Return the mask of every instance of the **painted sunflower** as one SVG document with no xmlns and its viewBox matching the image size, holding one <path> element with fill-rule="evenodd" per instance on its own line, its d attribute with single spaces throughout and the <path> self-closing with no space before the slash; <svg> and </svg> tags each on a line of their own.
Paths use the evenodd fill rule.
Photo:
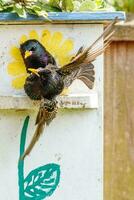
<svg viewBox="0 0 134 200">
<path fill-rule="evenodd" d="M 62 66 L 70 61 L 70 60 L 73 55 L 71 55 L 71 51 L 73 50 L 74 46 L 74 44 L 72 40 L 71 39 L 67 39 L 65 40 L 62 33 L 60 32 L 56 32 L 52 33 L 48 30 L 43 30 L 40 37 L 38 34 L 35 30 L 33 30 L 29 32 L 29 36 L 23 35 L 21 36 L 20 40 L 20 44 L 24 42 L 29 39 L 35 39 L 42 43 L 42 44 L 55 58 L 60 66 Z M 24 62 L 23 61 L 20 51 L 18 47 L 14 46 L 15 47 L 11 47 L 10 52 L 11 56 L 13 57 L 13 61 L 9 63 L 7 67 L 8 73 L 8 74 L 12 76 L 12 87 L 15 89 L 22 89 L 24 85 L 27 74 Z"/>
</svg>

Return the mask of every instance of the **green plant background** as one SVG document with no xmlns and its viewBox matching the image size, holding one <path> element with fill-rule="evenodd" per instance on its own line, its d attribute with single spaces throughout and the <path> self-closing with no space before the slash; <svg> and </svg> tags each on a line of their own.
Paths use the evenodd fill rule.
<svg viewBox="0 0 134 200">
<path fill-rule="evenodd" d="M 31 14 L 37 15 L 38 16 L 42 16 L 47 18 L 47 12 L 61 12 L 68 11 L 66 12 L 75 11 L 92 11 L 108 9 L 107 4 L 105 1 L 106 0 L 48 0 L 50 1 L 44 0 L 32 0 L 34 1 L 28 0 L 0 0 L 0 12 L 11 12 L 16 13 L 21 17 L 22 17 L 26 18 L 28 13 Z"/>
<path fill-rule="evenodd" d="M 75 11 L 79 12 L 88 11 L 111 10 L 109 11 L 118 10 L 116 11 L 122 10 L 128 12 L 134 12 L 134 0 L 32 0 L 34 1 L 28 0 L 0 0 L 0 12 L 10 12 L 18 14 L 18 16 L 25 18 L 27 17 L 27 14 L 31 14 L 39 16 L 42 16 L 48 19 L 47 14 L 49 12 L 64 12 L 64 11 L 68 12 Z"/>
<path fill-rule="evenodd" d="M 134 0 L 107 0 L 107 3 L 112 6 L 115 7 L 115 8 L 117 11 L 122 10 L 126 12 L 133 13 L 134 13 Z"/>
</svg>

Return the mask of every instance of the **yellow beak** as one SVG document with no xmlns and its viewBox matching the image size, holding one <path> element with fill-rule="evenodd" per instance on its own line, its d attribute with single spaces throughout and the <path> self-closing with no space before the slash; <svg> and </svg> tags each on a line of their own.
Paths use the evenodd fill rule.
<svg viewBox="0 0 134 200">
<path fill-rule="evenodd" d="M 40 77 L 40 76 L 37 69 L 29 68 L 28 69 L 29 71 L 35 74 Z"/>
<path fill-rule="evenodd" d="M 33 54 L 32 53 L 32 52 L 27 50 L 25 53 L 24 57 L 25 59 Z"/>
</svg>

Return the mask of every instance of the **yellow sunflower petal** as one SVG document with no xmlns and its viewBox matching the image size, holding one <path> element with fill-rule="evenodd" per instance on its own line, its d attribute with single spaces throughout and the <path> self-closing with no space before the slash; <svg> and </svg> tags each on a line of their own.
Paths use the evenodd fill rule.
<svg viewBox="0 0 134 200">
<path fill-rule="evenodd" d="M 49 46 L 50 51 L 55 53 L 56 54 L 57 50 L 59 53 L 60 47 L 60 43 L 61 43 L 63 38 L 63 34 L 59 32 L 55 32 L 52 36 L 50 41 Z"/>
<path fill-rule="evenodd" d="M 13 76 L 17 76 L 23 74 L 27 73 L 26 72 L 26 69 L 24 63 L 17 61 L 19 62 L 15 61 L 10 63 L 9 63 L 7 68 L 8 74 L 12 75 Z"/>
<path fill-rule="evenodd" d="M 39 40 L 38 34 L 35 30 L 31 30 L 33 31 L 30 31 L 29 36 L 30 39 L 34 39 Z"/>
<path fill-rule="evenodd" d="M 12 87 L 16 89 L 22 89 L 24 86 L 25 80 L 27 77 L 27 75 L 24 75 L 20 76 L 16 78 L 13 80 L 12 81 Z"/>
<path fill-rule="evenodd" d="M 18 48 L 14 46 L 14 47 L 11 48 L 10 53 L 13 58 L 14 56 L 14 60 L 15 59 L 18 61 L 24 62 L 23 61 L 19 48 Z"/>
<path fill-rule="evenodd" d="M 44 45 L 49 52 L 49 43 L 51 38 L 51 34 L 48 30 L 44 30 L 42 33 L 41 40 L 41 42 L 43 45 L 43 47 Z"/>
<path fill-rule="evenodd" d="M 58 59 L 59 64 L 61 67 L 66 64 L 69 63 L 72 57 L 71 55 L 69 56 L 65 56 L 67 55 L 63 56 L 59 56 Z"/>
<path fill-rule="evenodd" d="M 68 54 L 72 49 L 73 51 L 74 45 L 74 44 L 72 40 L 70 39 L 69 39 L 65 40 L 65 41 L 62 45 L 60 49 L 62 54 L 67 55 L 68 55 Z"/>
<path fill-rule="evenodd" d="M 22 35 L 20 39 L 20 44 L 25 43 L 23 42 L 27 41 L 27 36 L 26 35 Z"/>
</svg>

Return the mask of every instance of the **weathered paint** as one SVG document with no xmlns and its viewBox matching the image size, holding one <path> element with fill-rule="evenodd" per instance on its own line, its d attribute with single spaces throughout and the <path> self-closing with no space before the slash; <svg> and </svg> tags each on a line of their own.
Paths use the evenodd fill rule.
<svg viewBox="0 0 134 200">
<path fill-rule="evenodd" d="M 60 166 L 61 172 L 60 183 L 54 194 L 49 198 L 52 200 L 75 199 L 79 200 L 83 199 L 88 200 L 90 195 L 91 199 L 99 200 L 103 200 L 103 119 L 103 56 L 99 56 L 94 63 L 95 65 L 96 77 L 95 86 L 92 92 L 98 96 L 98 109 L 59 110 L 57 117 L 50 126 L 45 129 L 44 133 L 30 155 L 25 161 L 25 165 L 24 176 L 26 177 L 32 169 L 35 169 L 42 166 L 54 163 Z M 13 108 L 12 104 L 10 108 L 10 99 L 17 95 L 15 99 L 19 96 L 19 104 L 21 104 L 21 95 L 23 104 L 24 93 L 23 89 L 16 89 L 12 87 L 12 81 L 13 77 L 8 72 L 7 68 L 9 63 L 11 63 L 13 58 L 9 52 L 12 46 L 16 46 L 19 47 L 19 41 L 22 35 L 28 35 L 31 30 L 36 30 L 40 36 L 42 30 L 46 29 L 53 33 L 58 31 L 63 33 L 65 39 L 70 38 L 74 43 L 74 47 L 71 53 L 75 53 L 83 43 L 86 46 L 92 43 L 103 31 L 103 25 L 101 24 L 65 25 L 37 25 L 25 26 L 21 25 L 17 26 L 1 26 L 0 33 L 1 47 L 2 51 L 0 55 L 1 59 L 0 60 L 0 95 L 7 100 L 4 102 L 8 109 Z M 30 140 L 35 128 L 34 124 L 37 111 L 31 110 L 19 111 L 19 106 L 18 107 L 14 110 L 5 110 L 0 112 L 0 132 L 2 136 L 0 142 L 1 149 L 0 150 L 0 167 L 1 173 L 0 186 L 0 193 L 5 199 L 2 200 L 18 200 L 19 196 L 18 187 L 18 178 L 17 169 L 19 154 L 18 152 L 19 148 L 20 134 L 25 117 L 29 114 L 30 120 L 27 136 L 27 145 Z M 90 91 L 80 81 L 76 81 L 70 88 L 70 94 L 75 96 L 75 94 L 80 95 L 90 96 Z M 79 105 L 74 108 L 80 108 Z M 96 101 L 93 96 L 92 100 Z M 76 104 L 76 102 L 72 102 L 72 104 Z"/>
</svg>

